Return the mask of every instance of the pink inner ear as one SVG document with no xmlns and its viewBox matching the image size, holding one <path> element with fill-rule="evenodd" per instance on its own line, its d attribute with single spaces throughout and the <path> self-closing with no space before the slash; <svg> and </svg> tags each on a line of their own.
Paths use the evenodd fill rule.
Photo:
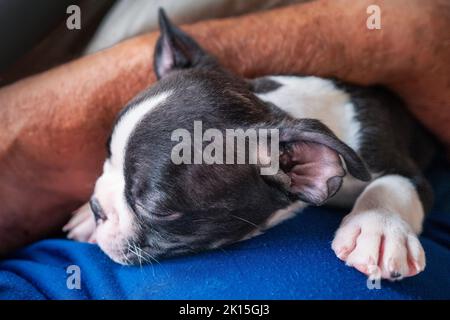
<svg viewBox="0 0 450 320">
<path fill-rule="evenodd" d="M 306 142 L 298 142 L 290 144 L 288 148 L 281 153 L 280 158 L 280 167 L 287 173 L 291 180 L 291 192 L 298 194 L 305 201 L 318 205 L 322 203 L 337 192 L 342 184 L 342 180 L 345 175 L 341 160 L 337 152 L 321 144 Z"/>
<path fill-rule="evenodd" d="M 162 40 L 162 50 L 160 59 L 157 67 L 159 75 L 163 76 L 167 74 L 174 66 L 175 63 L 173 55 L 173 50 L 171 45 L 167 37 L 163 37 Z"/>
</svg>

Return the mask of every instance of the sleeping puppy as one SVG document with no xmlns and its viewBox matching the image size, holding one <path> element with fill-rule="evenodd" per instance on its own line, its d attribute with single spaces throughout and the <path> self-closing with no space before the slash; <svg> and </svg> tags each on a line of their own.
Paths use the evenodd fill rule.
<svg viewBox="0 0 450 320">
<path fill-rule="evenodd" d="M 191 38 L 168 20 L 160 10 L 160 36 L 155 50 L 154 65 L 159 81 L 131 101 L 119 114 L 107 145 L 108 155 L 89 204 L 79 209 L 65 228 L 69 238 L 97 243 L 110 258 L 121 264 L 133 264 L 220 247 L 255 236 L 299 212 L 308 205 L 330 204 L 352 208 L 337 230 L 332 247 L 338 258 L 370 276 L 396 280 L 419 273 L 425 268 L 425 255 L 417 236 L 421 232 L 424 215 L 430 208 L 432 192 L 421 171 L 430 159 L 431 152 L 426 134 L 409 116 L 398 99 L 380 88 L 362 88 L 316 77 L 274 76 L 247 81 L 226 71 Z M 226 132 L 230 129 L 259 129 L 276 130 L 277 135 L 269 137 L 270 148 L 247 149 L 249 155 L 254 151 L 257 163 L 174 163 L 173 152 L 181 140 L 172 134 L 180 129 L 192 135 L 198 122 L 202 122 L 202 131 Z M 268 157 L 277 170 L 271 174 L 260 174 Z M 200 142 L 201 147 L 213 142 L 211 137 Z M 195 154 L 195 147 L 187 153 Z"/>
</svg>

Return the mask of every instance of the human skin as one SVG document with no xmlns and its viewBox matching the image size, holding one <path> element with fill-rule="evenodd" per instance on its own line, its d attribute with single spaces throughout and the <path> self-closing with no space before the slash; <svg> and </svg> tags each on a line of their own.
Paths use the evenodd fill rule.
<svg viewBox="0 0 450 320">
<path fill-rule="evenodd" d="M 320 0 L 246 16 L 198 23 L 183 28 L 192 35 L 225 66 L 237 73 L 249 77 L 270 74 L 297 73 L 333 77 L 363 85 L 382 84 L 390 88 L 403 98 L 412 112 L 449 147 L 450 142 L 450 62 L 450 3 L 446 0 L 392 0 L 386 1 L 364 0 Z M 0 253 L 4 253 L 56 231 L 67 221 L 72 210 L 88 200 L 105 157 L 105 143 L 116 114 L 132 97 L 155 81 L 152 66 L 154 44 L 159 34 L 153 33 L 131 39 L 111 48 L 66 64 L 0 89 L 0 226 Z M 366 26 L 366 7 L 377 3 L 381 9 L 382 30 L 369 30 Z"/>
</svg>

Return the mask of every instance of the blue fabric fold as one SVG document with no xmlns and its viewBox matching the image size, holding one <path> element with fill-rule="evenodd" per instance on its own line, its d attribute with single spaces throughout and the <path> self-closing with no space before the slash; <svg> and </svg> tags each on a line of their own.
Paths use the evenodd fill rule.
<svg viewBox="0 0 450 320">
<path fill-rule="evenodd" d="M 7 299 L 450 299 L 450 171 L 449 166 L 441 161 L 435 164 L 428 174 L 434 188 L 437 202 L 426 221 L 421 240 L 427 256 L 427 268 L 420 275 L 397 282 L 381 281 L 381 289 L 368 289 L 366 276 L 347 266 L 336 258 L 330 246 L 335 231 L 345 212 L 324 208 L 309 208 L 296 217 L 258 237 L 220 250 L 155 262 L 150 265 L 128 267 L 115 264 L 95 245 L 60 239 L 51 239 L 38 242 L 18 251 L 7 259 L 0 261 L 0 298 Z M 74 264 L 80 268 L 80 289 L 70 289 L 67 285 L 67 268 Z"/>
</svg>

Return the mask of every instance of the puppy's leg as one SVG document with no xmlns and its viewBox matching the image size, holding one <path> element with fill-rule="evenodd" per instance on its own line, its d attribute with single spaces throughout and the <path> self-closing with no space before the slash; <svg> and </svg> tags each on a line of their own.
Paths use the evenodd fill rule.
<svg viewBox="0 0 450 320">
<path fill-rule="evenodd" d="M 421 232 L 424 215 L 424 206 L 421 200 L 422 191 L 429 191 L 427 182 L 420 176 L 411 179 L 401 175 L 393 174 L 378 178 L 370 183 L 358 198 L 351 213 L 344 218 L 333 240 L 332 247 L 337 256 L 347 264 L 372 277 L 394 280 L 415 275 L 425 269 L 425 254 L 417 236 Z"/>
<path fill-rule="evenodd" d="M 88 242 L 95 243 L 95 231 L 96 225 L 95 220 L 90 208 L 89 203 L 87 203 L 74 212 L 72 217 L 68 223 L 63 227 L 63 231 L 68 233 L 67 238 L 75 240 L 82 242 Z"/>
</svg>

